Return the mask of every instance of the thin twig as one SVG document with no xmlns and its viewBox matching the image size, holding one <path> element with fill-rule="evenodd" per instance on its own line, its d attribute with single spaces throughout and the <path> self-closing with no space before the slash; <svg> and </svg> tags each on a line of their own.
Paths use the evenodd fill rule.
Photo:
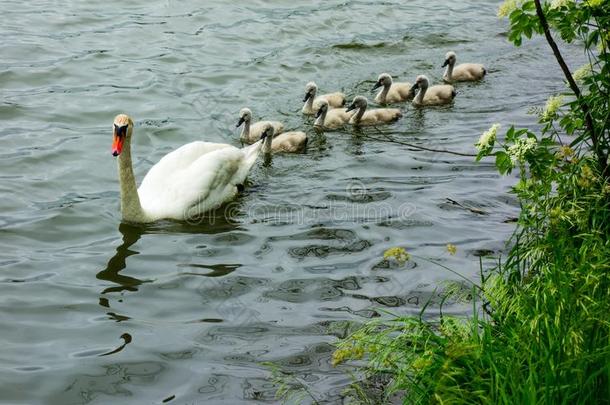
<svg viewBox="0 0 610 405">
<path fill-rule="evenodd" d="M 477 214 L 484 215 L 488 215 L 488 213 L 484 211 L 479 209 L 466 206 L 452 199 L 448 198 L 446 198 L 446 200 L 453 204 L 458 206 L 459 207 L 470 211 Z"/>
<path fill-rule="evenodd" d="M 378 133 L 384 136 L 386 139 L 382 139 L 374 137 L 369 135 L 365 135 L 367 138 L 378 141 L 382 141 L 382 142 L 386 140 L 391 142 L 402 145 L 419 150 L 423 150 L 438 153 L 444 153 L 451 154 L 459 156 L 472 157 L 476 157 L 476 154 L 471 154 L 441 149 L 428 148 L 410 143 L 397 140 L 387 135 L 382 133 L 379 131 Z"/>
</svg>

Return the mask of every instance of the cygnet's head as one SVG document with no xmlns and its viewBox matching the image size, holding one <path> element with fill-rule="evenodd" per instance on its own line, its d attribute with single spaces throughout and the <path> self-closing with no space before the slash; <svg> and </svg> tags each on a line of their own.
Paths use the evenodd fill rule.
<svg viewBox="0 0 610 405">
<path fill-rule="evenodd" d="M 348 112 L 357 109 L 366 109 L 366 108 L 368 104 L 367 99 L 363 96 L 356 96 L 352 102 L 349 106 L 346 111 Z"/>
<path fill-rule="evenodd" d="M 261 136 L 261 140 L 263 140 L 267 138 L 271 139 L 274 135 L 274 128 L 272 124 L 268 123 L 266 123 L 263 128 L 263 130 Z"/>
<path fill-rule="evenodd" d="M 252 118 L 252 111 L 248 108 L 242 108 L 239 113 L 239 120 L 236 126 L 237 127 L 241 126 L 244 122 L 250 122 Z"/>
<path fill-rule="evenodd" d="M 387 73 L 383 73 L 381 74 L 380 74 L 377 81 L 372 89 L 372 91 L 373 91 L 380 87 L 385 86 L 383 87 L 388 87 L 392 85 L 392 76 Z"/>
<path fill-rule="evenodd" d="M 124 114 L 119 114 L 114 118 L 113 127 L 113 132 L 112 155 L 116 157 L 121 154 L 124 142 L 127 138 L 131 138 L 132 133 L 133 129 L 133 121 L 128 115 Z"/>
<path fill-rule="evenodd" d="M 271 154 L 272 146 L 272 141 L 274 134 L 274 129 L 272 125 L 268 123 L 266 123 L 263 128 L 263 130 L 261 134 L 260 140 L 262 143 L 262 152 L 267 155 L 267 154 Z"/>
<path fill-rule="evenodd" d="M 317 85 L 312 81 L 313 82 L 308 82 L 305 87 L 305 96 L 303 100 L 303 102 L 307 102 L 310 98 L 314 98 L 316 94 L 317 90 Z"/>
<path fill-rule="evenodd" d="M 455 64 L 456 60 L 456 56 L 455 52 L 451 51 L 448 51 L 445 56 L 445 60 L 442 66 L 443 67 L 449 65 L 453 66 Z"/>
<path fill-rule="evenodd" d="M 318 109 L 315 115 L 315 118 L 317 118 L 321 116 L 324 113 L 328 111 L 329 107 L 328 101 L 324 99 L 321 99 L 317 104 Z"/>
<path fill-rule="evenodd" d="M 429 84 L 428 78 L 424 75 L 418 75 L 410 91 L 414 94 L 415 89 L 427 89 Z"/>
</svg>

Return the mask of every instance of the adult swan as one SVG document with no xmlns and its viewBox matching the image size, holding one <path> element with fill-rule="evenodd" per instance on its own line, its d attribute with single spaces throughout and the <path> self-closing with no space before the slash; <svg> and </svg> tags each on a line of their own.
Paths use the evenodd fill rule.
<svg viewBox="0 0 610 405">
<path fill-rule="evenodd" d="M 124 221 L 142 223 L 152 222 L 161 219 L 171 219 L 182 220 L 215 208 L 234 197 L 242 186 L 247 175 L 258 156 L 262 146 L 260 141 L 250 146 L 240 149 L 230 145 L 197 141 L 185 145 L 166 155 L 148 171 L 139 188 L 137 188 L 131 160 L 131 141 L 133 130 L 133 121 L 128 115 L 120 114 L 114 118 L 112 152 L 113 156 L 118 156 L 118 163 L 121 199 L 121 212 Z"/>
</svg>

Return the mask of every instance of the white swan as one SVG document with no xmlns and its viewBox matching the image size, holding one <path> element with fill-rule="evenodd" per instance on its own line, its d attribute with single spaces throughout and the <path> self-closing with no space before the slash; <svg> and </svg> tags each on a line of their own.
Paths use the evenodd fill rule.
<svg viewBox="0 0 610 405">
<path fill-rule="evenodd" d="M 307 135 L 301 131 L 294 131 L 286 132 L 274 137 L 274 129 L 272 125 L 266 124 L 264 128 L 263 135 L 264 139 L 262 149 L 263 154 L 268 155 L 278 153 L 295 153 L 303 151 L 307 145 L 308 139 Z"/>
<path fill-rule="evenodd" d="M 463 81 L 475 81 L 483 79 L 483 78 L 487 72 L 484 66 L 485 65 L 473 63 L 465 63 L 455 66 L 456 60 L 456 53 L 451 51 L 445 55 L 445 61 L 441 67 L 447 67 L 443 77 L 445 81 L 449 83 Z"/>
<path fill-rule="evenodd" d="M 418 75 L 412 88 L 413 92 L 417 89 L 419 90 L 412 103 L 417 106 L 432 105 L 439 105 L 451 103 L 456 94 L 457 94 L 453 86 L 449 85 L 439 85 L 429 86 L 428 78 L 424 75 Z"/>
<path fill-rule="evenodd" d="M 236 127 L 240 127 L 243 123 L 244 125 L 239 139 L 244 143 L 251 144 L 261 139 L 264 128 L 266 124 L 272 124 L 276 134 L 282 133 L 284 129 L 284 125 L 278 121 L 260 121 L 255 123 L 251 123 L 252 119 L 252 111 L 248 108 L 242 108 L 239 113 L 239 120 Z"/>
<path fill-rule="evenodd" d="M 394 103 L 408 101 L 413 99 L 414 95 L 411 91 L 412 86 L 411 83 L 405 82 L 393 82 L 391 75 L 387 73 L 382 73 L 378 78 L 378 79 L 372 90 L 374 91 L 378 88 L 383 86 L 383 89 L 376 95 L 375 100 L 378 104 Z"/>
<path fill-rule="evenodd" d="M 338 92 L 320 95 L 321 96 L 316 97 L 317 92 L 318 88 L 315 82 L 308 82 L 305 87 L 306 93 L 303 102 L 305 103 L 302 109 L 303 114 L 309 115 L 313 115 L 317 110 L 317 105 L 319 101 L 323 99 L 327 101 L 330 107 L 335 108 L 339 108 L 345 106 L 346 100 L 345 94 Z M 314 108 L 314 102 L 316 105 Z"/>
<path fill-rule="evenodd" d="M 316 120 L 314 126 L 319 128 L 336 129 L 341 127 L 348 123 L 354 112 L 347 112 L 347 108 L 342 108 L 330 109 L 328 102 L 325 100 L 320 100 L 318 110 L 315 116 Z"/>
<path fill-rule="evenodd" d="M 131 160 L 131 142 L 133 130 L 133 122 L 129 116 L 121 114 L 114 118 L 112 153 L 118 160 L 122 217 L 125 222 L 147 223 L 162 219 L 170 219 L 183 220 L 217 207 L 235 196 L 257 158 L 262 146 L 262 142 L 240 149 L 227 144 L 211 143 L 198 141 L 186 144 L 166 155 L 148 171 L 139 188 L 137 188 Z"/>
<path fill-rule="evenodd" d="M 399 119 L 402 115 L 400 109 L 390 108 L 384 108 L 367 110 L 368 100 L 363 96 L 356 96 L 351 104 L 347 109 L 347 111 L 358 110 L 350 119 L 349 123 L 357 126 L 362 125 L 374 125 L 393 122 Z"/>
</svg>

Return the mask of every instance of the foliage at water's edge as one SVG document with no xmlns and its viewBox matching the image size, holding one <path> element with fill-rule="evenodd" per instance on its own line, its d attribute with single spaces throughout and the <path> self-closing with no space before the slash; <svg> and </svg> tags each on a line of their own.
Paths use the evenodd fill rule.
<svg viewBox="0 0 610 405">
<path fill-rule="evenodd" d="M 500 125 L 494 125 L 477 141 L 478 159 L 493 158 L 500 173 L 519 172 L 519 180 L 513 189 L 521 205 L 521 212 L 509 256 L 495 268 L 482 273 L 480 284 L 472 288 L 473 314 L 469 319 L 441 316 L 435 321 L 427 321 L 420 317 L 392 317 L 370 322 L 339 343 L 333 363 L 363 358 L 367 361 L 363 369 L 369 377 L 386 376 L 385 396 L 402 392 L 404 403 L 571 403 L 608 403 L 610 399 L 610 212 L 610 121 L 609 117 L 610 89 L 610 2 L 597 0 L 574 1 L 558 0 L 551 2 L 508 0 L 500 7 L 499 16 L 510 19 L 509 39 L 516 45 L 536 34 L 545 35 L 566 78 L 567 89 L 564 94 L 551 96 L 543 109 L 535 109 L 543 128 L 538 134 L 528 129 L 509 128 L 500 141 L 497 135 Z M 590 62 L 574 72 L 569 71 L 552 36 L 560 36 L 564 42 L 581 44 Z M 357 382 L 350 395 L 357 401 L 373 403 Z"/>
</svg>

